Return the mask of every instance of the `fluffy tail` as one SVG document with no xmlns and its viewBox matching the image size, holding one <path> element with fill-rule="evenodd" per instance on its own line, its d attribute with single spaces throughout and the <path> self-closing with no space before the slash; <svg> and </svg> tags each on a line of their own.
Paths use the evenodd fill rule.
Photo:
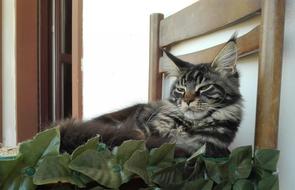
<svg viewBox="0 0 295 190">
<path fill-rule="evenodd" d="M 92 121 L 84 122 L 80 122 L 73 120 L 67 120 L 59 123 L 61 135 L 61 141 L 60 152 L 66 152 L 70 153 L 74 150 L 80 145 L 84 144 L 88 140 L 98 135 L 100 135 L 102 142 L 108 145 L 109 148 L 120 145 L 123 141 L 132 139 L 135 140 L 144 140 L 144 136 L 140 131 L 130 128 L 120 128 L 116 126 L 112 126 L 104 125 L 99 122 Z"/>
</svg>

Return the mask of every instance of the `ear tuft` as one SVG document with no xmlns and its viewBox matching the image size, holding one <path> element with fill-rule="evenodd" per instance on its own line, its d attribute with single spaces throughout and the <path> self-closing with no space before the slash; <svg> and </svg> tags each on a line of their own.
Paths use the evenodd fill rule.
<svg viewBox="0 0 295 190">
<path fill-rule="evenodd" d="M 164 64 L 162 65 L 164 70 L 165 70 L 168 77 L 176 77 L 180 76 L 181 72 L 179 68 L 172 62 L 171 64 Z"/>
<path fill-rule="evenodd" d="M 178 71 L 186 70 L 190 68 L 191 68 L 192 64 L 184 61 L 175 56 L 169 52 L 164 48 L 161 48 L 165 53 L 170 60 L 176 65 L 170 67 L 173 67 L 171 68 L 177 67 L 178 69 Z"/>
<path fill-rule="evenodd" d="M 232 35 L 230 39 L 229 39 L 227 43 L 233 41 L 231 42 L 238 43 L 236 42 L 237 40 L 238 33 L 236 30 Z"/>
<path fill-rule="evenodd" d="M 237 32 L 235 32 L 230 39 L 225 45 L 223 48 L 217 55 L 213 61 L 211 65 L 211 67 L 216 68 L 214 69 L 224 75 L 228 74 L 232 74 L 236 73 L 236 66 L 238 55 L 237 43 L 236 42 L 237 36 Z"/>
</svg>

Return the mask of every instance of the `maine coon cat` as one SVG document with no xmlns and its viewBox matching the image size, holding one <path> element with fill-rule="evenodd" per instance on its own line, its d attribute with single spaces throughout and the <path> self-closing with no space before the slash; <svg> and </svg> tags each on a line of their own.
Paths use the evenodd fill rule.
<svg viewBox="0 0 295 190">
<path fill-rule="evenodd" d="M 138 139 L 145 140 L 148 148 L 157 147 L 166 142 L 171 142 L 176 144 L 177 152 L 181 155 L 189 155 L 206 143 L 206 154 L 209 156 L 226 156 L 229 152 L 228 147 L 233 140 L 235 136 L 241 121 L 242 111 L 242 100 L 239 88 L 239 74 L 236 68 L 237 56 L 236 36 L 234 35 L 217 55 L 212 63 L 192 64 L 179 59 L 167 51 L 163 50 L 174 63 L 169 69 L 168 75 L 178 77 L 171 89 L 170 97 L 166 100 L 144 104 L 140 104 L 115 112 L 106 114 L 85 122 L 79 122 L 72 120 L 65 121 L 60 123 L 61 129 L 61 151 L 71 152 L 79 145 L 85 142 L 90 138 L 100 134 L 102 141 L 111 148 L 120 144 L 125 140 L 132 139 Z"/>
</svg>

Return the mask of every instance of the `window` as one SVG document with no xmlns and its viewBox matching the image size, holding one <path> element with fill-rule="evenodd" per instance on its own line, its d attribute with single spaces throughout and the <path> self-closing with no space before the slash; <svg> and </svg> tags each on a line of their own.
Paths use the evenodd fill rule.
<svg viewBox="0 0 295 190">
<path fill-rule="evenodd" d="M 41 130 L 53 121 L 69 117 L 72 115 L 72 0 L 65 0 L 61 1 L 57 0 L 46 0 L 42 1 L 39 1 L 39 96 L 40 100 L 39 107 L 40 112 L 39 121 L 40 130 Z"/>
</svg>

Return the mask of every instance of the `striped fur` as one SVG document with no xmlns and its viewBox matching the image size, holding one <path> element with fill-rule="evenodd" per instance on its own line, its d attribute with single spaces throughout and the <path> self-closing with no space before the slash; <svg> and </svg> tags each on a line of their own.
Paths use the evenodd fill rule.
<svg viewBox="0 0 295 190">
<path fill-rule="evenodd" d="M 236 41 L 234 36 L 219 53 L 211 64 L 201 64 L 195 65 L 182 61 L 166 51 L 167 57 L 168 55 L 178 68 L 178 72 L 177 79 L 172 87 L 171 92 L 170 101 L 178 107 L 184 115 L 185 119 L 190 121 L 194 124 L 185 127 L 184 132 L 176 137 L 176 143 L 190 151 L 195 151 L 197 147 L 206 144 L 207 146 L 207 154 L 213 156 L 225 156 L 228 152 L 227 148 L 234 139 L 242 117 L 242 98 L 239 89 L 239 74 L 236 69 L 237 53 Z M 176 71 L 171 71 L 175 76 Z"/>
</svg>

